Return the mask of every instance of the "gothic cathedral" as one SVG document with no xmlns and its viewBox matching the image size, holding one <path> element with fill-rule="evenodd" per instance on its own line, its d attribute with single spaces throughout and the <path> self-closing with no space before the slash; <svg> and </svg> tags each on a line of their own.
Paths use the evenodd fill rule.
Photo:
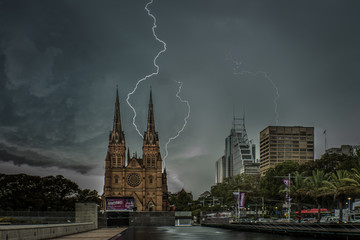
<svg viewBox="0 0 360 240">
<path fill-rule="evenodd" d="M 110 133 L 108 149 L 105 161 L 105 171 L 104 192 L 102 196 L 102 209 L 107 210 L 154 211 L 167 211 L 169 207 L 166 169 L 162 170 L 162 160 L 160 152 L 158 133 L 155 130 L 155 124 L 151 89 L 148 111 L 147 129 L 143 136 L 143 155 L 141 159 L 134 155 L 131 158 L 129 149 L 127 149 L 127 157 L 126 152 L 125 136 L 122 130 L 120 114 L 120 107 L 118 91 L 116 93 L 116 99 L 113 125 L 113 129 Z"/>
</svg>

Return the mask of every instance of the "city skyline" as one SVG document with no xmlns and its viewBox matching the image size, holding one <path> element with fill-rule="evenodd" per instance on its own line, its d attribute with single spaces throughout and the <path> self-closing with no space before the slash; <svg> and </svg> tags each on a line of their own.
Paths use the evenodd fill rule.
<svg viewBox="0 0 360 240">
<path fill-rule="evenodd" d="M 240 116 L 246 111 L 246 127 L 249 138 L 259 147 L 259 133 L 268 126 L 314 126 L 315 158 L 319 158 L 324 151 L 324 133 L 326 129 L 328 147 L 360 144 L 360 112 L 356 110 L 360 99 L 359 89 L 360 47 L 360 3 L 356 1 L 270 1 L 174 1 L 156 0 L 148 7 L 157 19 L 156 35 L 167 44 L 167 50 L 158 57 L 159 74 L 144 81 L 130 99 L 137 111 L 136 123 L 142 133 L 146 128 L 148 91 L 151 85 L 154 95 L 154 109 L 159 136 L 161 153 L 164 158 L 164 144 L 180 130 L 187 114 L 187 104 L 178 100 L 179 81 L 183 83 L 179 96 L 190 103 L 192 113 L 182 134 L 168 145 L 169 154 L 166 160 L 169 190 L 175 192 L 183 188 L 196 196 L 209 189 L 214 182 L 215 162 L 223 155 L 225 138 L 229 135 L 233 114 Z M 141 153 L 141 138 L 132 125 L 133 112 L 125 101 L 138 80 L 155 71 L 153 59 L 163 46 L 154 38 L 151 28 L 153 23 L 145 10 L 146 1 L 43 1 L 18 1 L 0 0 L 0 168 L 3 173 L 24 173 L 44 176 L 61 174 L 77 182 L 80 186 L 98 190 L 101 195 L 104 178 L 104 158 L 112 125 L 115 90 L 118 85 L 123 127 L 130 151 Z"/>
</svg>

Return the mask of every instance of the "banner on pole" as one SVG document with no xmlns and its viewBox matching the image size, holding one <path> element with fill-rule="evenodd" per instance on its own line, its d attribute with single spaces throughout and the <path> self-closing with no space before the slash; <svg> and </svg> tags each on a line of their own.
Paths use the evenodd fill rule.
<svg viewBox="0 0 360 240">
<path fill-rule="evenodd" d="M 240 194 L 239 205 L 240 208 L 244 208 L 245 206 L 245 192 L 241 192 Z"/>
<path fill-rule="evenodd" d="M 290 183 L 289 179 L 282 179 L 283 184 L 284 184 L 288 187 L 289 187 Z"/>
<path fill-rule="evenodd" d="M 235 196 L 237 204 L 239 207 L 240 208 L 244 208 L 245 206 L 245 192 L 233 192 L 234 197 Z"/>
</svg>

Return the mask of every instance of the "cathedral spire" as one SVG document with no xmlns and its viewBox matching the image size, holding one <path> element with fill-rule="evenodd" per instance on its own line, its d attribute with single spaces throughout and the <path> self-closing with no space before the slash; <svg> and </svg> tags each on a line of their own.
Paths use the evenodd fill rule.
<svg viewBox="0 0 360 240">
<path fill-rule="evenodd" d="M 147 128 L 147 132 L 155 132 L 155 125 L 153 109 L 152 96 L 152 90 L 150 87 L 150 97 L 149 101 L 148 116 Z"/>
<path fill-rule="evenodd" d="M 113 129 L 111 133 L 110 134 L 110 141 L 116 143 L 124 141 L 124 134 L 122 130 L 121 124 L 120 109 L 119 97 L 118 92 L 118 87 L 116 90 L 116 97 L 114 114 L 113 127 Z"/>
<path fill-rule="evenodd" d="M 114 115 L 113 128 L 113 132 L 114 130 L 121 131 L 121 126 L 120 109 L 120 105 L 119 101 L 118 88 L 116 90 L 116 97 L 115 108 Z"/>
<path fill-rule="evenodd" d="M 144 140 L 146 144 L 157 144 L 158 140 L 158 135 L 156 131 L 155 130 L 155 126 L 154 115 L 152 97 L 152 90 L 150 87 L 150 97 L 149 101 L 148 114 L 147 129 L 144 135 Z"/>
</svg>

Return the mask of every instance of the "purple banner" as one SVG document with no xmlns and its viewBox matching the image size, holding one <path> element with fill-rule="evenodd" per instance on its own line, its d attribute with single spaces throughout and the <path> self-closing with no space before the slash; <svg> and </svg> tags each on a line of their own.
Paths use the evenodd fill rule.
<svg viewBox="0 0 360 240">
<path fill-rule="evenodd" d="M 245 206 L 245 192 L 241 192 L 240 194 L 239 207 L 240 208 L 244 208 Z"/>
<path fill-rule="evenodd" d="M 125 210 L 133 210 L 134 206 L 134 199 L 132 198 L 106 198 L 106 210 L 120 210 L 118 211 Z"/>
<path fill-rule="evenodd" d="M 290 184 L 289 179 L 283 179 L 282 182 L 288 187 Z"/>
<path fill-rule="evenodd" d="M 244 208 L 245 206 L 245 192 L 233 192 L 234 195 L 236 199 L 237 205 L 238 203 L 239 208 Z"/>
</svg>

